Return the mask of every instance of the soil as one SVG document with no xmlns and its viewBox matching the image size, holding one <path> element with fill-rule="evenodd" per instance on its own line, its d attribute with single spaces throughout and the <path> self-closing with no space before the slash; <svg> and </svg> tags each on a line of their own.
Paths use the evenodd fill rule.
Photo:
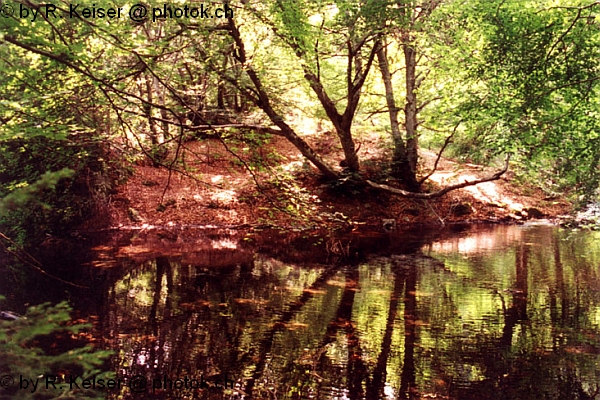
<svg viewBox="0 0 600 400">
<path fill-rule="evenodd" d="M 112 198 L 108 210 L 101 219 L 114 228 L 206 225 L 221 227 L 250 226 L 278 226 L 303 228 L 318 226 L 344 225 L 372 229 L 389 229 L 420 224 L 441 225 L 458 222 L 512 222 L 535 218 L 553 219 L 570 211 L 570 204 L 564 200 L 548 198 L 542 191 L 530 185 L 518 184 L 510 170 L 500 179 L 454 191 L 438 199 L 427 200 L 407 199 L 368 186 L 358 180 L 346 179 L 334 184 L 323 181 L 316 169 L 306 162 L 297 149 L 283 138 L 275 136 L 267 141 L 250 146 L 234 139 L 208 138 L 184 143 L 179 153 L 183 162 L 172 166 L 183 173 L 141 164 L 136 166 L 133 174 Z M 423 186 L 423 191 L 433 191 L 450 184 L 492 175 L 498 169 L 470 164 L 462 164 L 441 157 L 435 172 Z M 393 186 L 398 185 L 392 180 L 386 180 L 386 162 L 389 158 L 389 149 L 383 148 L 377 137 L 367 137 L 360 140 L 361 174 L 371 180 Z M 344 155 L 331 137 L 313 135 L 307 141 L 333 165 L 339 165 Z M 420 155 L 424 175 L 430 171 L 437 156 L 433 151 L 423 150 Z M 99 221 L 92 221 L 86 228 L 97 228 Z M 268 165 L 261 169 L 258 162 Z"/>
</svg>

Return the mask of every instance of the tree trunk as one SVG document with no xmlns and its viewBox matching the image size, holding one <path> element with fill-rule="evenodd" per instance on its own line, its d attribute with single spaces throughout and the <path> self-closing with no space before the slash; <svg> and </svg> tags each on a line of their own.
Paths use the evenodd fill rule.
<svg viewBox="0 0 600 400">
<path fill-rule="evenodd" d="M 225 100 L 226 93 L 225 89 L 224 84 L 220 79 L 217 85 L 217 108 L 220 110 L 226 109 Z"/>
<path fill-rule="evenodd" d="M 234 41 L 235 49 L 233 53 L 235 58 L 241 65 L 245 65 L 245 72 L 253 86 L 252 90 L 239 86 L 239 82 L 232 80 L 229 81 L 238 87 L 242 93 L 258 107 L 263 110 L 272 122 L 281 129 L 283 135 L 312 163 L 320 170 L 323 175 L 329 179 L 339 179 L 338 173 L 333 169 L 299 136 L 295 132 L 284 120 L 284 118 L 275 111 L 270 102 L 270 98 L 263 86 L 261 79 L 251 65 L 247 63 L 247 58 L 244 45 L 238 28 L 233 19 L 229 19 L 228 26 L 230 35 Z"/>
<path fill-rule="evenodd" d="M 151 143 L 155 146 L 159 144 L 158 133 L 155 120 L 152 115 L 152 108 L 151 104 L 153 103 L 153 90 L 151 80 L 150 82 L 151 77 L 145 76 L 145 83 L 147 102 L 143 104 L 144 113 L 148 122 L 150 133 L 150 137 Z"/>
<path fill-rule="evenodd" d="M 346 74 L 347 86 L 347 104 L 343 114 L 340 114 L 337 109 L 335 101 L 330 98 L 325 89 L 319 76 L 304 63 L 303 67 L 306 79 L 317 96 L 328 117 L 333 124 L 343 149 L 347 168 L 353 172 L 358 172 L 360 167 L 356 148 L 351 131 L 352 125 L 360 99 L 362 87 L 374 60 L 377 51 L 381 45 L 380 41 L 376 39 L 370 52 L 365 66 L 363 68 L 360 56 L 360 46 L 354 47 L 353 43 L 348 43 L 348 65 Z M 296 45 L 292 45 L 299 59 L 303 59 L 305 54 L 303 50 Z"/>
<path fill-rule="evenodd" d="M 412 172 L 416 175 L 418 159 L 418 139 L 417 128 L 418 124 L 417 115 L 416 75 L 416 52 L 412 44 L 406 42 L 403 47 L 405 58 L 406 95 L 405 116 L 406 141 L 407 155 L 408 163 Z"/>
<path fill-rule="evenodd" d="M 360 167 L 355 145 L 351 131 L 351 126 L 354 115 L 351 102 L 359 102 L 353 98 L 349 98 L 349 104 L 344 115 L 340 114 L 334 102 L 327 94 L 318 76 L 317 76 L 305 66 L 305 78 L 309 83 L 311 87 L 317 96 L 326 114 L 332 123 L 344 152 L 346 167 L 353 172 L 358 172 Z"/>
<path fill-rule="evenodd" d="M 394 147 L 392 162 L 392 172 L 393 176 L 400 180 L 401 184 L 407 189 L 411 191 L 418 191 L 420 186 L 417 181 L 415 173 L 416 169 L 411 167 L 408 160 L 406 147 L 400 131 L 398 119 L 399 110 L 396 105 L 392 80 L 387 57 L 387 46 L 382 46 L 377 53 L 379 67 L 385 87 L 386 99 L 390 121 L 391 131 Z"/>
<path fill-rule="evenodd" d="M 344 151 L 345 161 L 348 169 L 353 172 L 358 172 L 360 168 L 359 160 L 354 140 L 353 139 L 351 130 L 352 118 L 349 122 L 343 121 L 340 128 L 337 132 L 343 151 Z"/>
<path fill-rule="evenodd" d="M 166 107 L 165 96 L 165 88 L 162 86 L 157 78 L 153 76 L 152 78 L 153 80 L 154 91 L 156 92 L 158 104 L 162 106 L 159 110 L 161 116 L 162 122 L 162 133 L 163 137 L 161 142 L 170 139 L 169 124 L 169 114 Z"/>
</svg>

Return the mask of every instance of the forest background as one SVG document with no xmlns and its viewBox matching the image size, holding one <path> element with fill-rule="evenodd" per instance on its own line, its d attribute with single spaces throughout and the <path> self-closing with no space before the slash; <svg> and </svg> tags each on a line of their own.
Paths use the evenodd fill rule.
<svg viewBox="0 0 600 400">
<path fill-rule="evenodd" d="M 363 1 L 250 1 L 205 3 L 209 18 L 153 18 L 131 18 L 132 4 L 117 5 L 104 0 L 94 1 L 95 10 L 122 7 L 121 18 L 73 12 L 70 2 L 55 1 L 50 14 L 46 3 L 4 0 L 0 22 L 0 223 L 3 233 L 17 243 L 32 245 L 48 237 L 65 235 L 92 215 L 101 213 L 138 165 L 148 165 L 210 185 L 186 158 L 189 141 L 217 141 L 231 158 L 247 170 L 257 185 L 256 196 L 279 190 L 282 211 L 298 212 L 304 203 L 288 199 L 307 196 L 300 174 L 319 176 L 319 182 L 341 191 L 348 201 L 360 201 L 367 186 L 408 198 L 434 198 L 457 188 L 429 185 L 430 171 L 422 167 L 419 149 L 430 148 L 461 161 L 495 166 L 498 172 L 482 179 L 498 179 L 509 166 L 518 184 L 538 187 L 550 198 L 563 197 L 580 206 L 595 198 L 599 184 L 600 145 L 598 80 L 600 69 L 600 3 L 580 0 L 500 1 L 479 0 Z M 280 136 L 302 155 L 304 162 L 285 164 L 271 141 Z M 383 156 L 373 162 L 360 147 L 374 137 Z M 174 1 L 171 10 L 201 5 Z M 149 1 L 145 7 L 163 9 L 164 3 Z M 166 192 L 169 182 L 159 182 Z"/>
<path fill-rule="evenodd" d="M 38 274 L 44 272 L 28 252 L 40 246 L 57 248 L 90 218 L 111 225 L 110 215 L 127 181 L 137 181 L 142 169 L 166 172 L 156 181 L 141 178 L 124 203 L 132 223 L 145 222 L 130 202 L 149 203 L 155 213 L 166 213 L 177 205 L 185 218 L 197 212 L 184 197 L 166 198 L 177 176 L 230 193 L 239 187 L 232 169 L 244 170 L 253 186 L 232 204 L 263 204 L 261 218 L 273 221 L 279 212 L 301 221 L 350 221 L 346 214 L 327 209 L 328 202 L 354 204 L 358 210 L 372 207 L 374 217 L 381 219 L 397 198 L 429 201 L 446 196 L 465 185 L 500 179 L 510 168 L 512 184 L 539 190 L 546 199 L 568 199 L 576 208 L 597 200 L 600 175 L 599 83 L 600 73 L 600 2 L 573 0 L 330 0 L 248 0 L 198 3 L 178 1 L 117 4 L 107 0 L 77 4 L 66 1 L 0 0 L 0 244 Z M 70 318 L 67 304 L 34 306 L 25 317 L 0 323 L 1 369 L 7 373 L 16 365 L 36 371 L 63 363 L 94 372 L 109 354 L 86 347 L 58 356 L 45 356 L 27 344 L 35 338 L 65 328 Z M 441 157 L 426 165 L 424 149 L 446 154 L 459 162 L 488 165 L 495 171 L 465 183 L 441 185 L 429 182 Z M 12 267 L 2 266 L 3 282 L 24 282 L 18 278 L 32 271 L 11 260 Z M 205 213 L 228 214 L 220 200 L 199 198 Z M 217 156 L 228 159 L 219 168 L 220 181 L 209 178 L 204 164 L 216 163 Z M 196 16 L 177 13 L 187 7 L 205 10 Z M 457 203 L 456 216 L 473 208 L 468 203 Z M 75 336 L 85 327 L 75 323 L 67 329 Z M 173 10 L 172 18 L 156 18 L 159 11 Z M 416 216 L 420 211 L 413 207 L 402 211 Z M 211 145 L 211 156 L 197 153 Z M 145 197 L 151 187 L 159 196 Z"/>
</svg>

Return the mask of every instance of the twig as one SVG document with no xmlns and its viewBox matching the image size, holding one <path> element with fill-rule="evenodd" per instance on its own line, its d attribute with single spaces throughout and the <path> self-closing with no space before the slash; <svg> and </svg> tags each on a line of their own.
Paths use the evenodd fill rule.
<svg viewBox="0 0 600 400">
<path fill-rule="evenodd" d="M 432 206 L 426 199 L 422 200 L 427 204 L 433 213 L 438 219 L 440 222 L 442 227 L 446 226 L 445 225 L 445 222 L 439 215 Z"/>
<path fill-rule="evenodd" d="M 80 285 L 70 282 L 66 281 L 47 272 L 41 268 L 41 263 L 26 251 L 18 244 L 2 233 L 0 231 L 0 237 L 19 249 L 19 252 L 13 251 L 4 245 L 3 246 L 5 251 L 32 268 L 44 275 L 65 284 L 75 287 L 83 289 L 89 289 L 89 287 Z"/>
<path fill-rule="evenodd" d="M 447 137 L 444 143 L 437 156 L 436 160 L 432 169 L 427 175 L 417 182 L 421 186 L 425 181 L 431 177 L 436 170 L 440 159 L 445 149 L 448 145 L 456 132 L 459 125 L 460 125 L 461 121 L 459 121 L 455 126 L 452 133 Z"/>
</svg>

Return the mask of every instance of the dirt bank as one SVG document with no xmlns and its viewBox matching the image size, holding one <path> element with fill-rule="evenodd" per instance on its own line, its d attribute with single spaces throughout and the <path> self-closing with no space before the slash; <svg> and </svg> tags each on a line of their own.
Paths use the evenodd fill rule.
<svg viewBox="0 0 600 400">
<path fill-rule="evenodd" d="M 554 218 L 569 211 L 569 204 L 564 200 L 547 198 L 540 190 L 515 184 L 510 171 L 499 180 L 485 183 L 452 192 L 439 199 L 427 200 L 405 199 L 370 187 L 346 183 L 332 185 L 322 181 L 315 169 L 308 164 L 294 147 L 282 138 L 274 137 L 268 143 L 252 147 L 233 141 L 224 142 L 220 139 L 209 139 L 184 143 L 181 153 L 185 164 L 173 164 L 174 168 L 185 173 L 171 171 L 167 168 L 138 165 L 131 177 L 112 198 L 107 213 L 101 217 L 113 227 L 145 226 L 204 225 L 228 226 L 249 225 L 272 225 L 302 227 L 335 224 L 380 228 L 418 224 L 440 225 L 455 222 L 490 222 L 519 221 L 532 218 Z M 490 175 L 496 170 L 472 164 L 459 164 L 447 159 L 441 159 L 436 171 L 424 186 L 424 190 L 433 190 L 450 184 Z M 363 175 L 382 184 L 381 166 L 388 150 L 380 148 L 376 139 L 363 138 L 361 151 Z M 337 165 L 342 157 L 340 150 L 326 140 L 315 137 L 310 142 L 333 164 Z M 422 151 L 421 156 L 424 172 L 431 168 L 437 156 L 431 151 Z M 98 227 L 98 221 L 92 221 L 86 228 Z M 258 162 L 267 163 L 268 167 L 260 170 Z"/>
</svg>

